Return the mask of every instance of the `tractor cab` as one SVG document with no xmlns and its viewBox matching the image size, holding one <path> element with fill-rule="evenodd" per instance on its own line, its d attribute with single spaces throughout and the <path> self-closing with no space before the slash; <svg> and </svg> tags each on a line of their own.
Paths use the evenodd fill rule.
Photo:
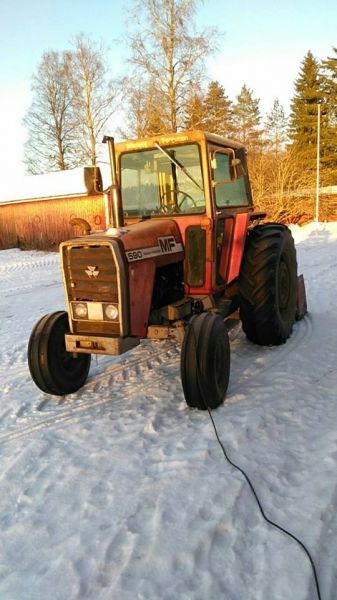
<svg viewBox="0 0 337 600">
<path fill-rule="evenodd" d="M 237 142 L 225 139 L 217 135 L 198 131 L 193 131 L 119 143 L 115 145 L 117 178 L 120 188 L 123 219 L 123 225 L 129 226 L 148 219 L 172 219 L 177 223 L 185 250 L 184 279 L 186 294 L 208 294 L 219 291 L 238 276 L 248 222 L 253 210 L 246 160 L 246 152 L 243 146 Z"/>
</svg>

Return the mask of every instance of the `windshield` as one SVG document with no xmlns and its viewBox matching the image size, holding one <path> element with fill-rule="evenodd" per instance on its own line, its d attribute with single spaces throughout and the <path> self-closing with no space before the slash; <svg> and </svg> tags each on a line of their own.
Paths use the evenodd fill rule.
<svg viewBox="0 0 337 600">
<path fill-rule="evenodd" d="M 142 151 L 123 154 L 121 158 L 121 187 L 123 206 L 125 216 L 141 215 L 146 216 L 166 214 L 181 214 L 202 213 L 205 209 L 205 200 L 199 150 L 197 144 L 189 144 L 180 146 L 160 148 L 148 151 Z"/>
</svg>

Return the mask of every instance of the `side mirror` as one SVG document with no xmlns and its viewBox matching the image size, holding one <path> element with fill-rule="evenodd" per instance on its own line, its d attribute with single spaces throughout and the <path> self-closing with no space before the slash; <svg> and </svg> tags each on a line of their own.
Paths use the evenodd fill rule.
<svg viewBox="0 0 337 600">
<path fill-rule="evenodd" d="M 234 150 L 230 149 L 230 151 L 225 153 L 226 152 L 215 151 L 212 157 L 211 162 L 211 167 L 214 173 L 213 186 L 220 184 L 229 183 L 233 182 L 239 177 L 245 174 L 242 164 L 240 159 L 235 156 Z"/>
<path fill-rule="evenodd" d="M 231 172 L 233 175 L 232 179 L 235 180 L 240 177 L 244 176 L 245 174 L 244 168 L 240 159 L 234 156 L 230 162 Z"/>
</svg>

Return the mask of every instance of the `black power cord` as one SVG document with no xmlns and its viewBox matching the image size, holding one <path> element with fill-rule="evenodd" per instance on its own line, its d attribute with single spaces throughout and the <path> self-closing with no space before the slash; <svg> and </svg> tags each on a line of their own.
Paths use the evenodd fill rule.
<svg viewBox="0 0 337 600">
<path fill-rule="evenodd" d="M 257 503 L 263 519 L 270 525 L 274 527 L 298 543 L 309 559 L 313 573 L 317 594 L 318 600 L 322 600 L 316 568 L 312 557 L 309 551 L 303 542 L 293 534 L 267 517 L 263 508 L 261 502 L 249 477 L 245 471 L 231 460 L 220 438 L 209 406 L 207 402 L 205 390 L 202 384 L 201 370 L 200 368 L 198 352 L 198 344 L 195 332 L 192 325 L 190 324 L 192 329 L 196 355 L 197 371 L 203 402 L 208 412 L 218 442 L 226 459 L 232 467 L 239 471 L 245 478 Z"/>
<path fill-rule="evenodd" d="M 322 600 L 316 569 L 313 559 L 309 551 L 303 542 L 293 534 L 267 517 L 262 506 L 261 502 L 249 477 L 243 469 L 232 461 L 228 455 L 223 443 L 220 439 L 211 411 L 206 402 L 205 404 L 214 429 L 217 440 L 227 461 L 244 476 L 248 484 L 257 503 L 262 516 L 266 522 L 285 534 L 298 543 L 309 559 L 312 569 L 315 582 L 318 600 Z"/>
</svg>

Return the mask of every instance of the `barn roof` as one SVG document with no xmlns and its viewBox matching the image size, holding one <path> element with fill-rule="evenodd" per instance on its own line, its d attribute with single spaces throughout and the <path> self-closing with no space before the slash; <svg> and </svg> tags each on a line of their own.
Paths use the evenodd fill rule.
<svg viewBox="0 0 337 600">
<path fill-rule="evenodd" d="M 0 185 L 0 204 L 6 204 L 26 201 L 31 202 L 51 198 L 58 198 L 76 196 L 85 196 L 102 191 L 102 179 L 99 167 L 80 167 L 69 170 L 60 171 L 39 175 L 32 175 L 24 177 L 20 180 L 7 182 L 5 186 L 2 182 Z"/>
</svg>

